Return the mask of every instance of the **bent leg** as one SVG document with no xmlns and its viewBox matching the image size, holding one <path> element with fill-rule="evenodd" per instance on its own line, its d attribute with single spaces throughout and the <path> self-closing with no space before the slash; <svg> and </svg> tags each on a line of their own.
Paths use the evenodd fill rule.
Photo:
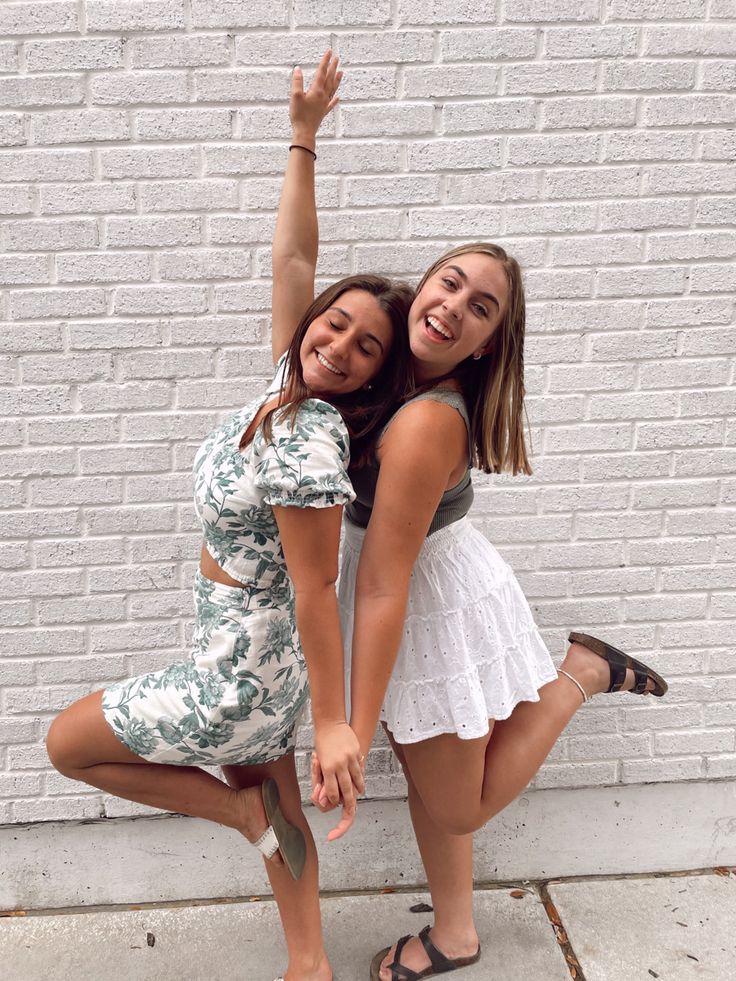
<svg viewBox="0 0 736 981">
<path fill-rule="evenodd" d="M 332 975 L 324 947 L 320 914 L 317 852 L 312 834 L 302 808 L 300 791 L 297 779 L 293 752 L 274 762 L 257 766 L 222 766 L 223 773 L 229 785 L 237 790 L 261 784 L 267 777 L 272 777 L 278 784 L 280 795 L 280 806 L 285 818 L 303 832 L 307 848 L 305 867 L 299 881 L 294 881 L 285 867 L 277 867 L 271 862 L 266 862 L 266 868 L 279 910 L 288 949 L 289 968 L 285 976 L 287 980 L 331 981 Z"/>
<path fill-rule="evenodd" d="M 105 720 L 102 708 L 102 692 L 98 691 L 74 703 L 57 717 L 51 725 L 47 739 L 47 750 L 53 766 L 65 776 L 88 784 L 118 797 L 155 807 L 213 821 L 237 830 L 251 841 L 256 841 L 267 825 L 259 791 L 254 789 L 237 793 L 212 774 L 198 767 L 152 763 L 130 752 L 117 738 Z"/>
</svg>

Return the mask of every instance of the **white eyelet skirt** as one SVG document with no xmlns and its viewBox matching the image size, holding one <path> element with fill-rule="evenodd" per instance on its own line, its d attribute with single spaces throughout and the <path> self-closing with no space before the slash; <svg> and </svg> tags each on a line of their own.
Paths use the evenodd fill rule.
<svg viewBox="0 0 736 981">
<path fill-rule="evenodd" d="M 415 743 L 443 733 L 455 733 L 462 739 L 480 738 L 489 732 L 489 720 L 505 720 L 520 701 L 539 701 L 538 689 L 557 678 L 557 672 L 534 621 L 528 604 L 512 570 L 486 538 L 465 517 L 426 538 L 412 572 L 403 638 L 380 715 L 398 743 Z M 353 604 L 357 569 L 365 531 L 346 521 L 339 589 L 340 604 L 348 668 L 353 624 Z"/>
</svg>

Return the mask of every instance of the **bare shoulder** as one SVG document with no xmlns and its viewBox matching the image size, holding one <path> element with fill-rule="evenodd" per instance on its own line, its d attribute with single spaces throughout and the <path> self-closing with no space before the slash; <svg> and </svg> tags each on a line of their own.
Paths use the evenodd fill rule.
<svg viewBox="0 0 736 981">
<path fill-rule="evenodd" d="M 379 458 L 382 464 L 387 457 L 396 458 L 420 456 L 425 459 L 430 455 L 436 455 L 448 460 L 458 454 L 467 455 L 467 432 L 464 420 L 458 411 L 446 403 L 422 398 L 408 404 L 400 410 L 392 420 L 381 439 L 379 446 Z"/>
</svg>

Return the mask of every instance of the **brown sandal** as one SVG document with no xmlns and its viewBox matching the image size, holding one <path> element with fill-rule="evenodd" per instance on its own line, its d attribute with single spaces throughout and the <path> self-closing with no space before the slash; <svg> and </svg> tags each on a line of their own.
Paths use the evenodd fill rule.
<svg viewBox="0 0 736 981">
<path fill-rule="evenodd" d="M 668 689 L 668 684 L 662 677 L 645 664 L 603 641 L 589 635 L 573 632 L 568 637 L 568 642 L 581 644 L 608 662 L 610 673 L 610 683 L 605 692 L 616 692 L 622 690 L 625 680 L 627 669 L 632 670 L 635 677 L 635 686 L 627 691 L 634 694 L 651 694 L 661 698 Z M 576 684 L 582 693 L 586 702 L 591 696 L 586 694 L 579 682 L 565 671 L 559 671 Z M 655 687 L 647 692 L 647 685 L 650 680 Z"/>
<path fill-rule="evenodd" d="M 474 955 L 452 959 L 447 958 L 432 942 L 429 937 L 430 926 L 428 925 L 418 934 L 432 965 L 421 972 L 416 972 L 406 967 L 400 963 L 400 957 L 406 943 L 411 939 L 411 935 L 404 936 L 397 942 L 393 962 L 387 967 L 391 972 L 391 981 L 416 981 L 437 974 L 444 973 L 476 963 L 479 959 L 481 954 L 480 944 Z M 380 981 L 380 967 L 391 947 L 387 947 L 375 955 L 371 963 L 370 974 L 370 981 Z"/>
</svg>

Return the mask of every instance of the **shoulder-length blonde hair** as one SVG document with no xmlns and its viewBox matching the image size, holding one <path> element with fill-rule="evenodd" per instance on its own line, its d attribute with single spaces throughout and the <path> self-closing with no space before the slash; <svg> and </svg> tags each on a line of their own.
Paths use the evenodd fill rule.
<svg viewBox="0 0 736 981">
<path fill-rule="evenodd" d="M 417 288 L 417 296 L 428 280 L 453 259 L 466 254 L 483 254 L 496 259 L 503 267 L 508 285 L 508 304 L 501 321 L 490 340 L 487 353 L 477 360 L 470 357 L 461 362 L 448 376 L 458 379 L 467 404 L 470 418 L 473 465 L 487 473 L 505 472 L 531 474 L 524 436 L 523 416 L 524 384 L 524 364 L 525 302 L 521 272 L 518 262 L 501 247 L 492 243 L 478 242 L 455 247 L 435 261 L 425 273 Z"/>
</svg>

